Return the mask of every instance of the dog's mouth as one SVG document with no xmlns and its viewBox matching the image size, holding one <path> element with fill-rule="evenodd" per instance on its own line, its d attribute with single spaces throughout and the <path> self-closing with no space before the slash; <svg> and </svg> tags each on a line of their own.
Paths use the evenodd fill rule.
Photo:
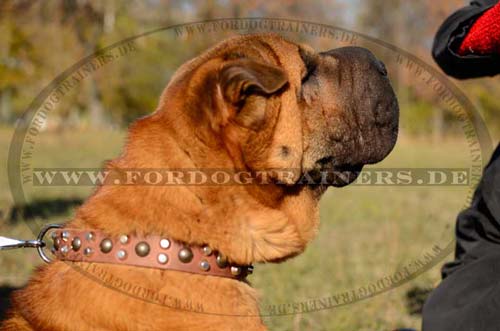
<svg viewBox="0 0 500 331">
<path fill-rule="evenodd" d="M 342 187 L 350 184 L 355 181 L 361 172 L 364 165 L 362 164 L 336 164 L 334 157 L 325 157 L 317 161 L 314 168 L 309 170 L 303 174 L 300 180 L 301 184 L 316 186 L 327 186 Z"/>
</svg>

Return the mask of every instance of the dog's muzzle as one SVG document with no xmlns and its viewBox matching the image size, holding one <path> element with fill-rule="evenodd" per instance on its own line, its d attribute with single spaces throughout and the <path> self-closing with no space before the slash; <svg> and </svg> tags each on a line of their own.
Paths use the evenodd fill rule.
<svg viewBox="0 0 500 331">
<path fill-rule="evenodd" d="M 355 180 L 365 164 L 377 163 L 386 157 L 393 148 L 397 139 L 398 129 L 399 109 L 397 100 L 388 78 L 385 65 L 368 50 L 358 47 L 345 47 L 321 53 L 319 63 L 315 69 L 310 83 L 317 92 L 306 117 L 311 121 L 310 126 L 316 128 L 310 137 L 309 145 L 313 146 L 305 153 L 306 167 L 310 175 L 317 178 L 320 174 L 325 185 L 344 186 Z"/>
</svg>

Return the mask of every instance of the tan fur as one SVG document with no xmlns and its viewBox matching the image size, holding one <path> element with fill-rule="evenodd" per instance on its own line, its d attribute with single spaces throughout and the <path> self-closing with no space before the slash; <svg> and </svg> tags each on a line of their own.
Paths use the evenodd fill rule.
<svg viewBox="0 0 500 331">
<path fill-rule="evenodd" d="M 108 163 L 107 168 L 207 168 L 244 169 L 292 168 L 301 171 L 304 149 L 304 120 L 297 98 L 305 68 L 299 54 L 300 47 L 275 35 L 268 34 L 236 37 L 225 41 L 180 67 L 163 93 L 157 110 L 151 115 L 138 121 L 131 126 L 123 155 Z M 264 330 L 258 311 L 256 292 L 247 283 L 223 278 L 143 268 L 111 265 L 68 264 L 57 262 L 39 268 L 25 289 L 13 295 L 14 308 L 0 330 L 79 330 Z M 103 185 L 78 210 L 69 227 L 100 229 L 114 235 L 125 233 L 158 234 L 193 244 L 207 244 L 227 255 L 231 261 L 242 264 L 270 261 L 279 261 L 300 253 L 316 234 L 318 223 L 318 194 L 306 187 L 291 188 L 276 185 L 216 186 L 123 186 Z M 256 131 L 235 123 L 237 109 L 226 101 L 216 78 L 223 65 L 232 61 L 232 54 L 240 55 L 281 68 L 287 74 L 287 85 L 280 92 L 264 98 L 266 108 L 264 126 Z M 106 286 L 106 277 L 145 288 L 168 296 L 186 304 L 201 307 L 204 313 L 185 311 L 169 307 L 172 303 L 156 304 L 151 300 L 143 301 Z M 281 147 L 286 145 L 289 151 L 287 158 L 280 154 Z M 281 179 L 289 184 L 296 180 L 297 172 L 293 177 Z"/>
</svg>

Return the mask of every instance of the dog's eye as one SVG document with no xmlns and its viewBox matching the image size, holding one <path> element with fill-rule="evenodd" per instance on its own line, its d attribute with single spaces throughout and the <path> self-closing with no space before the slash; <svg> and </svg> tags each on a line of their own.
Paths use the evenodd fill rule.
<svg viewBox="0 0 500 331">
<path fill-rule="evenodd" d="M 308 80 L 310 77 L 314 72 L 317 66 L 317 64 L 315 58 L 303 48 L 299 48 L 299 53 L 301 58 L 304 63 L 305 67 L 305 71 L 302 75 L 302 80 L 301 78 L 302 83 Z"/>
<path fill-rule="evenodd" d="M 313 68 L 307 68 L 306 66 L 307 70 L 303 76 L 301 80 L 302 83 L 306 82 L 312 75 L 314 73 L 315 69 L 315 67 Z"/>
</svg>

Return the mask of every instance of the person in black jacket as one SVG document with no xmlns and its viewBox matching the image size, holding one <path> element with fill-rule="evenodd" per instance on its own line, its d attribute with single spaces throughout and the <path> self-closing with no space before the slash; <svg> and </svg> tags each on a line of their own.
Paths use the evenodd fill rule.
<svg viewBox="0 0 500 331">
<path fill-rule="evenodd" d="M 444 265 L 442 269 L 443 280 L 426 301 L 423 310 L 423 331 L 500 330 L 500 144 L 496 149 L 476 190 L 470 207 L 457 216 L 455 260 Z M 500 4 L 495 1 L 473 1 L 470 6 L 460 9 L 449 17 L 438 30 L 433 45 L 432 55 L 440 67 L 449 75 L 461 79 L 495 75 L 500 73 Z"/>
</svg>

